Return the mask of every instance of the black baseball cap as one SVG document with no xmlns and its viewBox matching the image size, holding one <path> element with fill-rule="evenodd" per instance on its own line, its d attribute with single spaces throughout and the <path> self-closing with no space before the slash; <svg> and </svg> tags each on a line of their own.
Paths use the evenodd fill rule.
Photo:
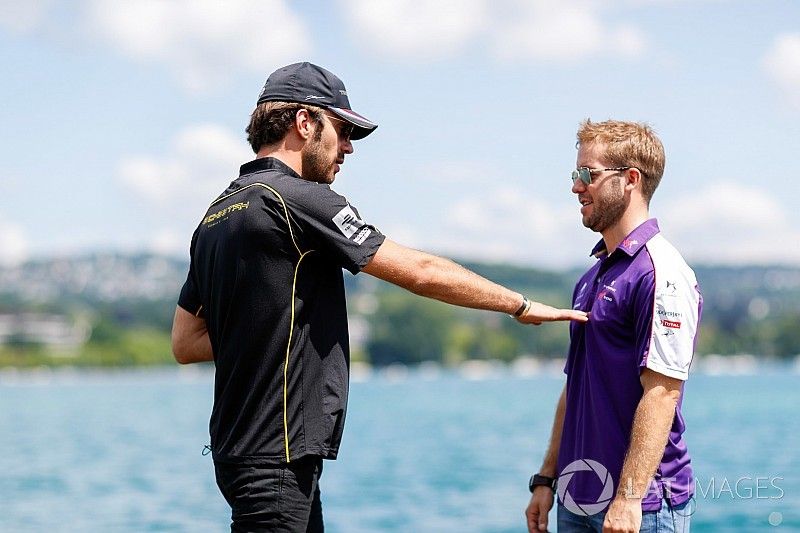
<svg viewBox="0 0 800 533">
<path fill-rule="evenodd" d="M 350 139 L 355 140 L 364 138 L 377 128 L 377 124 L 352 110 L 349 101 L 344 84 L 337 76 L 323 68 L 308 62 L 301 62 L 282 67 L 270 74 L 264 86 L 258 99 L 257 104 L 269 101 L 276 101 L 300 103 L 325 108 L 354 126 Z"/>
</svg>

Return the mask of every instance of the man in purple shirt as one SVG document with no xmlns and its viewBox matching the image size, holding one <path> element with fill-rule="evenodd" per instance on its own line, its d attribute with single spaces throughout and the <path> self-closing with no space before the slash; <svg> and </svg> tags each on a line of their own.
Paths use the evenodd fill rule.
<svg viewBox="0 0 800 533">
<path fill-rule="evenodd" d="M 651 128 L 642 124 L 614 121 L 596 123 L 586 120 L 578 131 L 577 169 L 572 173 L 573 191 L 581 205 L 582 224 L 603 236 L 591 253 L 599 260 L 579 279 L 573 294 L 573 309 L 590 312 L 590 321 L 570 325 L 570 346 L 566 366 L 567 382 L 558 402 L 548 450 L 541 467 L 529 484 L 532 494 L 526 513 L 529 532 L 545 531 L 556 492 L 558 496 L 558 531 L 649 532 L 688 532 L 694 486 L 691 463 L 683 435 L 685 426 L 681 411 L 682 392 L 693 355 L 703 301 L 695 276 L 675 248 L 661 234 L 656 220 L 649 217 L 649 202 L 663 174 L 665 158 L 662 144 Z"/>
</svg>

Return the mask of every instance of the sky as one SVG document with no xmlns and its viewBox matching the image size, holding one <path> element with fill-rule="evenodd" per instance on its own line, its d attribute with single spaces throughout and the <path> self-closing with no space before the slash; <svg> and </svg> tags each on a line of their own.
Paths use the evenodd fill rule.
<svg viewBox="0 0 800 533">
<path fill-rule="evenodd" d="M 190 236 L 211 200 L 238 176 L 239 164 L 254 158 L 243 132 L 267 75 L 280 66 L 306 59 L 333 71 L 345 82 L 353 109 L 380 124 L 375 133 L 354 145 L 332 187 L 357 207 L 365 220 L 399 243 L 459 259 L 509 263 L 544 268 L 562 268 L 589 265 L 588 252 L 600 236 L 583 227 L 569 176 L 576 163 L 575 132 L 582 119 L 643 121 L 653 126 L 666 147 L 666 172 L 650 206 L 664 233 L 693 264 L 800 264 L 800 165 L 800 3 L 795 0 L 265 0 L 214 1 L 0 0 L 0 264 L 98 251 L 155 251 L 188 258 Z"/>
</svg>

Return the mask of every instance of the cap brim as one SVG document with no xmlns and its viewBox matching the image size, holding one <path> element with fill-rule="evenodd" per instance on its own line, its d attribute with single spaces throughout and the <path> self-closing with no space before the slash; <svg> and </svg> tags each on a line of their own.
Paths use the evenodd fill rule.
<svg viewBox="0 0 800 533">
<path fill-rule="evenodd" d="M 350 137 L 351 140 L 357 140 L 362 139 L 374 131 L 378 125 L 365 117 L 349 109 L 333 107 L 326 108 L 355 127 Z"/>
</svg>

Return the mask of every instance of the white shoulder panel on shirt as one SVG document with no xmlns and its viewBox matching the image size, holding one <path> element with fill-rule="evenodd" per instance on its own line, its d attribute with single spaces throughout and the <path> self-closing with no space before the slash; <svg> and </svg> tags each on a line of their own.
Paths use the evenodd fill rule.
<svg viewBox="0 0 800 533">
<path fill-rule="evenodd" d="M 694 272 L 686 263 L 680 253 L 659 233 L 647 242 L 646 246 L 654 265 L 655 288 L 652 333 L 646 367 L 659 373 L 681 380 L 687 380 L 692 359 L 699 318 L 699 308 L 701 297 Z"/>
</svg>

